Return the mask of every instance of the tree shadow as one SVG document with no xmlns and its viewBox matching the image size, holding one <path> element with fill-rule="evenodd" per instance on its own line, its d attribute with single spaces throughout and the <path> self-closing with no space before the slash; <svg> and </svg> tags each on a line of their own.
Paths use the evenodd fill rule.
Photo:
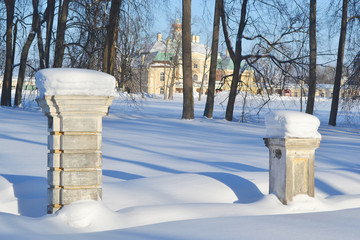
<svg viewBox="0 0 360 240">
<path fill-rule="evenodd" d="M 264 196 L 254 183 L 248 180 L 233 174 L 217 172 L 200 172 L 202 173 L 198 173 L 198 174 L 212 178 L 220 182 L 221 182 L 227 186 L 234 192 L 238 199 L 235 203 L 252 203 L 261 200 Z"/>
<path fill-rule="evenodd" d="M 230 170 L 240 171 L 251 172 L 266 172 L 269 170 L 267 169 L 261 168 L 241 163 L 229 162 L 211 162 L 213 165 L 223 169 Z"/>
<path fill-rule="evenodd" d="M 125 180 L 132 180 L 142 178 L 144 178 L 144 176 L 128 173 L 120 171 L 110 170 L 102 170 L 104 176 L 106 176 L 120 179 Z"/>
<path fill-rule="evenodd" d="M 327 183 L 317 178 L 315 178 L 315 186 L 320 190 L 325 193 L 326 193 L 331 196 L 340 195 L 344 195 L 344 193 L 331 186 Z"/>
<path fill-rule="evenodd" d="M 0 138 L 10 140 L 22 142 L 33 144 L 41 145 L 43 146 L 47 146 L 47 143 L 38 142 L 30 140 L 24 139 L 19 138 L 3 134 L 0 134 Z"/>
<path fill-rule="evenodd" d="M 46 178 L 41 177 L 20 175 L 14 175 L 2 174 L 0 175 L 9 181 L 9 182 L 13 184 L 14 194 L 17 199 L 18 203 L 18 211 L 20 215 L 30 217 L 38 217 L 46 215 L 47 203 L 47 189 L 48 187 Z"/>
<path fill-rule="evenodd" d="M 103 155 L 103 158 L 111 159 L 112 160 L 124 162 L 134 164 L 151 169 L 164 172 L 176 174 L 182 173 L 186 173 L 185 172 L 170 168 L 154 164 L 143 162 L 132 160 L 128 160 L 114 157 L 106 155 Z"/>
</svg>

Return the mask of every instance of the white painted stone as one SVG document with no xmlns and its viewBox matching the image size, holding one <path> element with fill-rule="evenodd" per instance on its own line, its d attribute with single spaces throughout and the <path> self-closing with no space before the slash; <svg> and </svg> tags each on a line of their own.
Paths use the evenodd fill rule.
<svg viewBox="0 0 360 240">
<path fill-rule="evenodd" d="M 284 138 L 264 138 L 265 145 L 269 148 L 269 193 L 274 193 L 284 205 L 291 201 L 296 194 L 306 194 L 314 198 L 314 191 L 315 187 L 314 182 L 315 160 L 315 150 L 320 146 L 320 139 L 312 138 L 291 138 L 288 137 Z"/>
<path fill-rule="evenodd" d="M 60 209 L 62 206 L 81 199 L 91 199 L 96 200 L 102 197 L 102 191 L 100 186 L 102 182 L 101 163 L 101 150 L 102 138 L 101 134 L 102 126 L 102 116 L 105 116 L 114 97 L 104 96 L 46 96 L 36 100 L 44 113 L 48 118 L 48 130 L 50 133 L 48 137 L 48 148 L 50 152 L 48 155 L 48 165 L 50 169 L 48 173 L 48 182 L 50 186 L 48 193 L 48 213 L 53 213 Z"/>
<path fill-rule="evenodd" d="M 66 171 L 58 170 L 49 170 L 48 173 L 48 184 L 52 186 L 68 187 L 81 186 L 85 187 L 90 186 L 99 186 L 102 182 L 102 173 L 100 169 L 95 169 L 93 170 L 83 170 L 79 171 L 73 170 L 64 170 Z"/>
<path fill-rule="evenodd" d="M 101 132 L 102 130 L 102 121 L 101 116 L 100 116 L 96 114 L 83 114 L 80 116 L 76 115 L 54 116 L 52 122 L 53 123 L 49 125 L 49 131 L 52 132 Z"/>
<path fill-rule="evenodd" d="M 102 198 L 102 190 L 99 186 L 95 188 L 83 188 L 79 189 L 63 188 L 49 188 L 48 191 L 48 202 L 52 205 L 66 205 L 76 201 L 88 199 L 97 200 Z"/>
<path fill-rule="evenodd" d="M 92 153 L 49 153 L 48 156 L 48 167 L 57 168 L 100 168 L 101 166 L 101 161 L 102 157 L 100 151 Z"/>
<path fill-rule="evenodd" d="M 67 134 L 53 135 L 49 135 L 48 140 L 49 145 L 48 146 L 49 150 L 59 150 L 63 151 L 72 150 L 79 150 L 77 151 L 86 150 L 93 150 L 95 151 L 101 149 L 101 145 L 102 139 L 101 134 L 97 133 L 84 133 L 82 134 Z"/>
</svg>

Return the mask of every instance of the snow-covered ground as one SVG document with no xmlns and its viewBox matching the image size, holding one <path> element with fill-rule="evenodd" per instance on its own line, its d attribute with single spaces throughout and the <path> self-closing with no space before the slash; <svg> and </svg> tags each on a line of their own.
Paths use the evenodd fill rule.
<svg viewBox="0 0 360 240">
<path fill-rule="evenodd" d="M 205 96 L 201 102 L 195 101 L 195 120 L 181 120 L 182 106 L 181 95 L 176 95 L 174 101 L 165 101 L 159 97 L 136 98 L 136 103 L 123 95 L 115 99 L 108 116 L 103 118 L 103 201 L 81 201 L 70 205 L 53 215 L 46 215 L 47 134 L 47 119 L 33 103 L 28 102 L 25 108 L 19 109 L 0 107 L 0 239 L 155 239 L 349 239 L 360 239 L 360 132 L 359 119 L 349 124 L 345 115 L 339 117 L 339 127 L 331 127 L 327 125 L 330 103 L 329 99 L 317 99 L 315 113 L 321 122 L 319 130 L 323 140 L 316 154 L 315 183 L 316 187 L 315 198 L 299 195 L 287 206 L 282 205 L 275 196 L 268 194 L 268 150 L 262 141 L 265 134 L 264 115 L 270 110 L 299 110 L 299 101 L 295 98 L 276 99 L 264 107 L 258 116 L 256 114 L 261 103 L 258 98 L 248 98 L 244 122 L 239 122 L 242 106 L 240 97 L 235 109 L 235 119 L 232 123 L 223 120 L 226 103 L 225 92 L 216 97 L 216 105 L 213 119 L 202 118 Z M 360 112 L 354 112 L 351 117 L 358 117 Z"/>
</svg>

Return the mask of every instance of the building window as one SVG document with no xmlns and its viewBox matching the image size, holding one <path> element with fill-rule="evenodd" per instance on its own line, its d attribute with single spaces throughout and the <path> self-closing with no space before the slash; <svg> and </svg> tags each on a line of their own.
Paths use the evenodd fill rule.
<svg viewBox="0 0 360 240">
<path fill-rule="evenodd" d="M 164 94 L 164 88 L 160 88 L 160 94 Z"/>
<path fill-rule="evenodd" d="M 298 92 L 296 92 L 294 93 L 295 97 L 298 97 Z"/>
<path fill-rule="evenodd" d="M 197 69 L 198 68 L 198 64 L 196 63 L 194 63 L 194 68 Z"/>
<path fill-rule="evenodd" d="M 193 76 L 193 81 L 196 82 L 198 81 L 198 75 L 196 74 L 194 75 Z"/>
<path fill-rule="evenodd" d="M 160 81 L 163 82 L 165 81 L 165 74 L 166 73 L 162 72 L 160 74 Z"/>
</svg>

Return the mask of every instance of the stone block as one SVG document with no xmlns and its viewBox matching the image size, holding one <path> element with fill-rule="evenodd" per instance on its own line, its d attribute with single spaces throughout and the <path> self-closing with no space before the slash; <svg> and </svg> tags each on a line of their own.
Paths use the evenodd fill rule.
<svg viewBox="0 0 360 240">
<path fill-rule="evenodd" d="M 82 114 L 80 115 L 71 115 L 59 116 L 61 115 L 56 116 L 52 116 L 52 121 L 49 125 L 49 131 L 52 132 L 101 132 L 102 130 L 102 121 L 101 116 L 94 114 Z"/>
<path fill-rule="evenodd" d="M 74 114 L 80 115 L 88 113 L 94 113 L 100 116 L 104 116 L 108 112 L 108 108 L 111 104 L 114 98 L 115 97 L 109 96 L 89 96 L 85 95 L 81 96 L 73 95 L 59 95 L 55 96 L 45 96 L 42 98 L 36 100 L 38 104 L 42 109 L 45 115 L 49 116 L 49 115 L 53 116 L 71 114 L 76 113 Z"/>
<path fill-rule="evenodd" d="M 48 153 L 48 167 L 57 168 L 61 168 L 65 169 L 70 168 L 100 168 L 102 163 L 102 153 L 99 151 L 92 153 Z"/>
<path fill-rule="evenodd" d="M 61 188 L 49 188 L 48 191 L 48 201 L 50 205 L 66 205 L 76 201 L 89 199 L 93 200 L 97 200 L 102 198 L 102 190 L 99 186 L 98 188 L 83 188 L 79 189 Z"/>
<path fill-rule="evenodd" d="M 79 151 L 84 150 L 92 150 L 96 151 L 101 149 L 101 143 L 102 141 L 101 134 L 93 133 L 76 134 L 70 133 L 69 134 L 65 133 L 66 134 L 52 134 L 48 136 L 48 149 L 51 150 L 59 150 L 63 151 L 70 150 L 75 150 Z"/>
<path fill-rule="evenodd" d="M 73 170 L 71 171 L 53 170 L 49 170 L 48 173 L 48 184 L 51 186 L 71 187 L 82 186 L 96 186 L 101 185 L 102 181 L 102 172 L 100 169 L 88 170 L 80 170 L 80 169 L 77 171 Z"/>
</svg>

